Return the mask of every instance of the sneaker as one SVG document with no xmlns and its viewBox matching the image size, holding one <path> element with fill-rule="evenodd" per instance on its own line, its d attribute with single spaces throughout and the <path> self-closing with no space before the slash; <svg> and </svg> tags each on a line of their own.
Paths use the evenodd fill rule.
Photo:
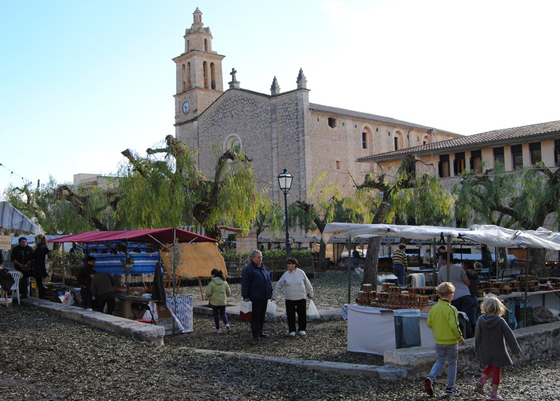
<svg viewBox="0 0 560 401">
<path fill-rule="evenodd" d="M 289 335 L 291 337 L 295 337 L 296 336 L 296 332 L 290 332 Z"/>
<path fill-rule="evenodd" d="M 484 395 L 485 394 L 484 391 L 485 380 L 483 380 L 482 378 L 478 380 L 475 385 L 475 391 L 479 393 L 480 394 Z"/>
<path fill-rule="evenodd" d="M 496 393 L 491 393 L 490 399 L 493 400 L 504 400 L 501 396 Z"/>
<path fill-rule="evenodd" d="M 429 396 L 433 396 L 434 394 L 433 383 L 433 379 L 430 377 L 426 377 L 424 383 L 425 390 L 426 392 Z"/>
<path fill-rule="evenodd" d="M 299 334 L 302 336 L 306 336 L 306 332 L 304 331 L 299 331 Z"/>
<path fill-rule="evenodd" d="M 226 327 L 226 332 L 228 332 L 228 334 L 231 330 L 231 328 L 229 324 L 226 324 L 225 329 Z"/>
<path fill-rule="evenodd" d="M 462 394 L 456 389 L 458 388 L 454 387 L 452 388 L 446 388 L 446 394 L 448 397 L 455 396 L 459 396 Z"/>
<path fill-rule="evenodd" d="M 213 330 L 213 333 L 220 334 L 221 334 L 221 329 L 217 329 Z"/>
</svg>

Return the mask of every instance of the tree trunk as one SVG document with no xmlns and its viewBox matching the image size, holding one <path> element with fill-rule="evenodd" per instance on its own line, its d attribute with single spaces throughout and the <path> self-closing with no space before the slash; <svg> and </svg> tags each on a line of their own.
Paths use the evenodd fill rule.
<svg viewBox="0 0 560 401">
<path fill-rule="evenodd" d="M 326 258 L 326 244 L 322 241 L 320 241 L 320 245 L 318 257 L 318 270 L 321 271 L 326 271 L 328 268 L 328 262 Z"/>
<path fill-rule="evenodd" d="M 381 246 L 382 237 L 371 237 L 368 241 L 368 249 L 366 257 L 363 277 L 362 284 L 371 284 L 374 291 L 376 291 L 377 287 L 378 266 L 379 258 L 379 254 Z"/>
</svg>

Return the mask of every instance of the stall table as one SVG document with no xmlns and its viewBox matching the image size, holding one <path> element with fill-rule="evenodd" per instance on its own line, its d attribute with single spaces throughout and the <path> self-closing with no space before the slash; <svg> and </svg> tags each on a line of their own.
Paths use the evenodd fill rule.
<svg viewBox="0 0 560 401">
<path fill-rule="evenodd" d="M 163 319 L 173 317 L 169 311 L 165 302 L 157 301 L 152 301 L 152 299 L 148 297 L 135 297 L 116 294 L 116 298 L 119 302 L 121 306 L 120 311 L 121 316 L 130 319 L 134 319 L 134 315 L 132 311 L 131 304 L 134 303 L 148 303 L 155 302 L 156 306 L 157 313 L 158 319 Z"/>
<path fill-rule="evenodd" d="M 396 349 L 396 342 L 394 316 L 394 311 L 390 309 L 356 305 L 347 305 L 348 313 L 348 339 L 347 350 L 351 352 L 359 352 L 383 355 L 385 351 Z M 420 313 L 420 326 L 421 346 L 426 347 L 432 346 L 435 344 L 432 330 L 427 325 L 427 314 Z"/>
</svg>

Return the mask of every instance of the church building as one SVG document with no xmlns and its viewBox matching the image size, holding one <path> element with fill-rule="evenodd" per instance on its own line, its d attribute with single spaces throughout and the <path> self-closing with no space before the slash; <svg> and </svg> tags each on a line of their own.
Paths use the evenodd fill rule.
<svg viewBox="0 0 560 401">
<path fill-rule="evenodd" d="M 431 127 L 371 114 L 311 103 L 307 80 L 302 69 L 294 72 L 295 88 L 282 92 L 271 70 L 271 93 L 261 93 L 242 88 L 235 69 L 230 72 L 231 80 L 225 91 L 223 84 L 222 61 L 224 57 L 213 50 L 211 30 L 202 23 L 202 12 L 197 8 L 193 15 L 193 25 L 185 31 L 184 52 L 174 59 L 176 66 L 175 116 L 176 138 L 198 151 L 198 165 L 203 174 L 211 177 L 217 156 L 216 147 L 222 151 L 229 148 L 241 149 L 252 161 L 259 185 L 268 189 L 269 200 L 283 204 L 283 194 L 278 185 L 277 176 L 285 169 L 294 176 L 289 202 L 310 200 L 309 192 L 313 179 L 325 172 L 328 183 L 336 183 L 348 194 L 353 192 L 353 182 L 361 183 L 373 167 L 368 163 L 361 163 L 356 160 L 368 156 L 460 137 L 456 134 Z"/>
</svg>

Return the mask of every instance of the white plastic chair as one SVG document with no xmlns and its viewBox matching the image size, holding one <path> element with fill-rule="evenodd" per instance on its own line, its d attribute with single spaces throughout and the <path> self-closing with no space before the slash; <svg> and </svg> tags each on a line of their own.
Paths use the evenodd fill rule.
<svg viewBox="0 0 560 401">
<path fill-rule="evenodd" d="M 16 270 L 10 270 L 9 273 L 11 274 L 15 281 L 10 290 L 11 290 L 12 298 L 12 303 L 13 305 L 14 295 L 17 294 L 17 297 L 18 305 L 20 305 L 20 299 L 19 282 L 23 275 L 22 273 Z"/>
</svg>

